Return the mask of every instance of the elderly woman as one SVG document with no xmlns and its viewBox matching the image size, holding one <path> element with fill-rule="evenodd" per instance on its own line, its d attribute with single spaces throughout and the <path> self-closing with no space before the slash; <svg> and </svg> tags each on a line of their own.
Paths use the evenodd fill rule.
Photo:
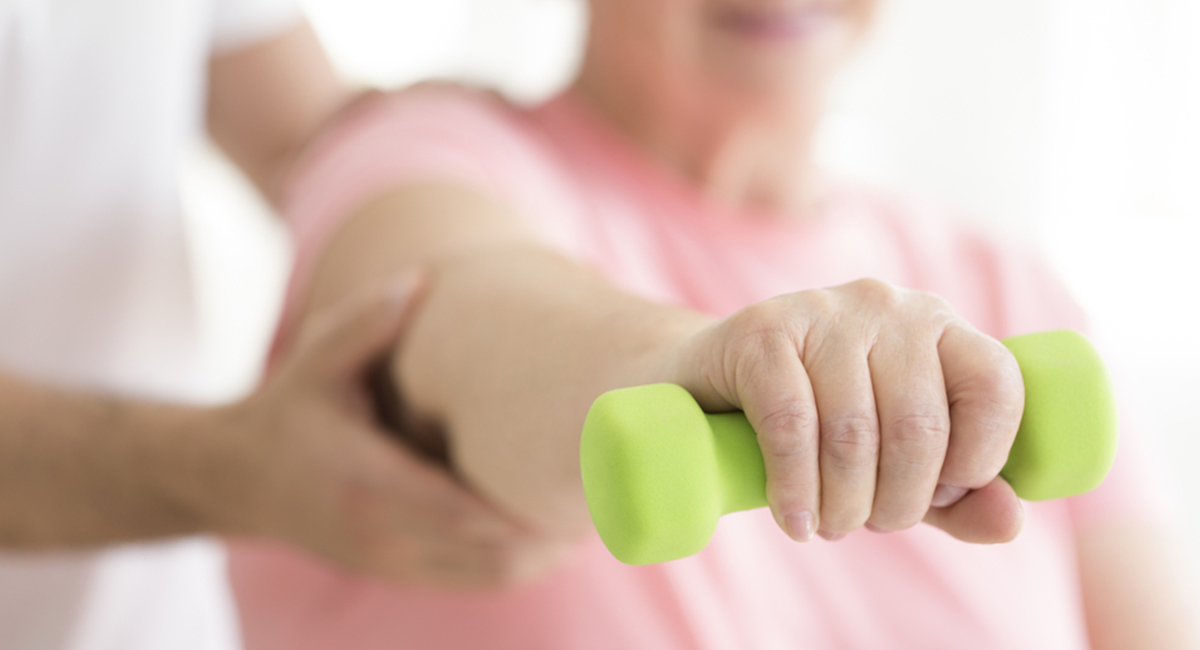
<svg viewBox="0 0 1200 650">
<path fill-rule="evenodd" d="M 511 516 L 526 543 L 493 543 L 485 530 L 462 558 L 504 556 L 499 590 L 459 591 L 359 580 L 284 549 L 246 542 L 233 546 L 231 572 L 249 648 L 1057 648 L 1182 647 L 1184 620 L 1161 554 L 1156 511 L 1127 452 L 1102 488 L 1073 500 L 1023 505 L 998 475 L 1019 422 L 1024 395 L 1015 362 L 994 337 L 1083 323 L 1060 284 L 1030 256 L 971 232 L 935 210 L 822 175 L 811 162 L 813 135 L 832 74 L 856 47 L 876 8 L 871 0 L 780 2 L 729 0 L 595 0 L 581 75 L 563 95 L 529 110 L 463 87 L 425 86 L 366 105 L 311 150 L 293 176 L 287 210 L 301 246 L 283 346 L 324 325 L 310 316 L 348 291 L 417 264 L 427 271 L 424 304 L 389 365 L 410 419 L 444 431 L 450 463 L 464 483 Z M 745 409 L 765 455 L 769 509 L 726 517 L 709 547 L 694 557 L 662 565 L 628 567 L 612 559 L 591 531 L 579 477 L 579 434 L 587 406 L 605 389 L 662 381 L 680 383 L 709 411 Z M 382 562 L 412 554 L 412 547 L 379 545 L 392 521 L 379 520 L 353 541 Z M 356 488 L 372 476 L 346 476 L 345 500 L 329 507 L 369 513 L 378 506 Z"/>
</svg>

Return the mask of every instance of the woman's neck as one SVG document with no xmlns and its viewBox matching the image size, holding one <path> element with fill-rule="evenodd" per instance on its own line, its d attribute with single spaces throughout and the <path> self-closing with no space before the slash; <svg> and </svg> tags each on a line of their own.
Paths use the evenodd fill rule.
<svg viewBox="0 0 1200 650">
<path fill-rule="evenodd" d="M 818 200 L 819 188 L 810 156 L 817 111 L 796 110 L 786 115 L 769 115 L 725 102 L 685 95 L 667 84 L 661 87 L 638 87 L 600 72 L 601 66 L 586 65 L 570 91 L 628 137 L 646 153 L 695 184 L 710 202 L 732 209 L 752 209 L 792 215 L 802 214 Z"/>
</svg>

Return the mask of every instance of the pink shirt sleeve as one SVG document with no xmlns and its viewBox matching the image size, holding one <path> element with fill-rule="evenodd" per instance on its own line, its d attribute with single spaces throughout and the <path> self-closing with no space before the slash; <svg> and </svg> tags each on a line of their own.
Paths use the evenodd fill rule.
<svg viewBox="0 0 1200 650">
<path fill-rule="evenodd" d="M 575 257 L 578 237 L 570 220 L 555 217 L 566 211 L 558 209 L 569 194 L 561 185 L 565 182 L 519 114 L 488 93 L 428 83 L 396 94 L 382 96 L 359 107 L 323 135 L 302 160 L 289 184 L 281 211 L 293 235 L 296 253 L 281 326 L 273 348 L 276 353 L 285 339 L 322 250 L 335 232 L 358 209 L 387 192 L 405 184 L 430 181 L 455 183 L 514 205 L 548 246 Z"/>
</svg>

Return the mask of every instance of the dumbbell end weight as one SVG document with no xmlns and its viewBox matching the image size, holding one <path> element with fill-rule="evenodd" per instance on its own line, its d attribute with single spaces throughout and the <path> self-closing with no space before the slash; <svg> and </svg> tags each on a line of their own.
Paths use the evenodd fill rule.
<svg viewBox="0 0 1200 650">
<path fill-rule="evenodd" d="M 648 564 L 691 555 L 705 547 L 722 513 L 718 482 L 717 458 L 706 415 L 682 387 L 671 384 L 655 384 L 611 391 L 600 396 L 589 410 L 581 439 L 581 471 L 590 514 L 603 541 L 616 558 L 628 564 Z"/>
<path fill-rule="evenodd" d="M 1001 474 L 1021 498 L 1032 501 L 1070 497 L 1088 492 L 1103 481 L 1114 461 L 1117 447 L 1118 421 L 1115 396 L 1107 369 L 1096 350 L 1084 336 L 1072 330 L 1055 330 L 1006 338 L 1002 342 L 1018 360 L 1025 386 L 1025 405 L 1020 428 Z"/>
<path fill-rule="evenodd" d="M 588 414 L 581 440 L 581 470 L 590 513 L 600 536 L 613 555 L 626 564 L 650 564 L 695 554 L 708 543 L 722 514 L 765 506 L 765 473 L 755 434 L 742 413 L 705 414 L 683 387 L 671 384 L 655 384 L 611 391 L 597 398 Z M 1004 341 L 1019 362 L 1026 387 L 1026 403 L 1020 430 L 1002 474 L 1022 499 L 1039 500 L 1079 495 L 1100 484 L 1111 465 L 1116 450 L 1116 415 L 1110 381 L 1101 359 L 1084 337 L 1072 331 L 1062 330 L 1012 337 Z"/>
</svg>

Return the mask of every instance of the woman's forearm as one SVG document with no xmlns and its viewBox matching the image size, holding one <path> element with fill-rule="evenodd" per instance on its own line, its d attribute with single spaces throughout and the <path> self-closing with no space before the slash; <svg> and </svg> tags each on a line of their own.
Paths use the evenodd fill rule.
<svg viewBox="0 0 1200 650">
<path fill-rule="evenodd" d="M 501 206 L 449 186 L 411 186 L 376 201 L 347 223 L 323 254 L 309 303 L 317 307 L 355 284 L 413 263 L 423 264 L 429 272 L 428 290 L 395 364 L 397 379 L 412 411 L 439 424 L 448 434 L 452 458 L 458 471 L 492 500 L 541 530 L 571 535 L 589 526 L 579 477 L 578 440 L 587 407 L 599 393 L 614 387 L 662 380 L 659 351 L 706 325 L 710 319 L 685 310 L 647 303 L 617 290 L 590 271 L 537 244 Z"/>
<path fill-rule="evenodd" d="M 662 352 L 706 324 L 707 320 L 688 312 L 649 304 L 615 291 L 589 272 L 544 250 L 514 247 L 451 260 L 434 266 L 434 281 L 400 361 L 400 382 L 414 403 L 440 416 L 450 432 L 456 466 L 503 505 L 538 523 L 544 529 L 576 530 L 588 526 L 579 473 L 579 437 L 588 407 L 597 395 L 612 388 L 666 380 Z"/>
</svg>

